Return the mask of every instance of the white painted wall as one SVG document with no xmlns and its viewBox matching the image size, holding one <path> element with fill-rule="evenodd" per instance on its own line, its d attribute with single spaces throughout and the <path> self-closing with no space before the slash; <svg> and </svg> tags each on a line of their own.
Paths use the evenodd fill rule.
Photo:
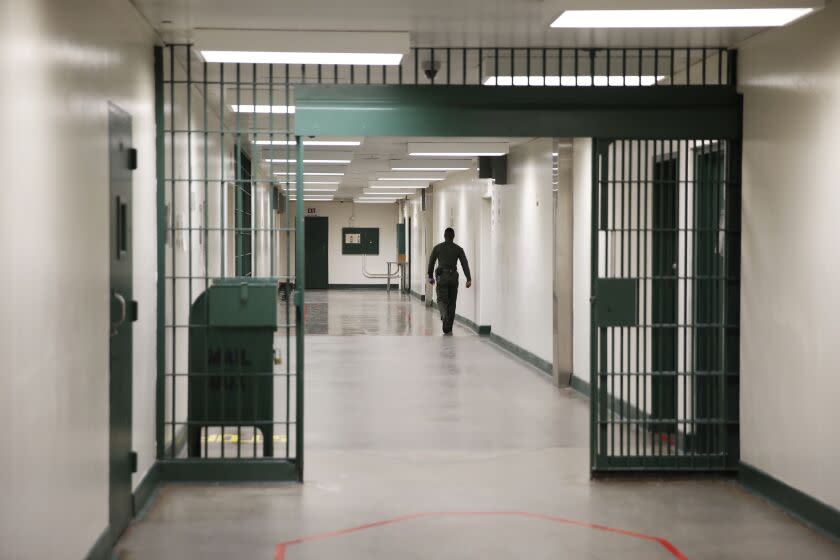
<svg viewBox="0 0 840 560">
<path fill-rule="evenodd" d="M 464 248 L 472 270 L 475 290 L 467 290 L 462 284 L 458 300 L 458 313 L 474 322 L 491 326 L 493 332 L 551 363 L 553 352 L 553 247 L 552 139 L 536 139 L 514 147 L 508 157 L 508 185 L 490 185 L 488 181 L 477 179 L 476 171 L 466 171 L 434 184 L 427 212 L 432 212 L 433 220 L 427 250 L 443 240 L 443 230 L 450 225 L 456 232 L 456 242 Z M 489 193 L 490 200 L 489 224 L 484 224 L 488 216 L 482 217 L 483 196 Z M 479 254 L 482 249 L 487 253 L 486 259 Z"/>
<path fill-rule="evenodd" d="M 511 149 L 508 158 L 508 185 L 496 185 L 493 190 L 491 234 L 493 251 L 496 256 L 494 275 L 496 285 L 492 299 L 495 303 L 492 326 L 493 332 L 551 363 L 553 354 L 553 246 L 552 139 L 537 139 Z"/>
<path fill-rule="evenodd" d="M 385 285 L 385 278 L 367 278 L 363 273 L 363 265 L 370 274 L 386 274 L 387 261 L 395 262 L 397 258 L 397 238 L 396 225 L 399 220 L 399 208 L 397 204 L 356 204 L 352 202 L 334 201 L 330 202 L 305 202 L 305 208 L 315 208 L 317 216 L 327 217 L 329 225 L 328 240 L 328 250 L 329 284 L 372 285 Z M 380 229 L 380 255 L 342 255 L 342 227 L 375 227 Z M 279 256 L 285 267 L 286 249 L 284 241 L 279 248 Z M 279 214 L 277 218 L 285 224 L 285 214 Z M 294 252 L 291 256 L 292 270 L 294 269 Z M 291 219 L 294 224 L 294 207 L 292 206 Z M 398 284 L 400 280 L 394 279 L 391 284 Z M 396 269 L 392 264 L 392 271 Z"/>
<path fill-rule="evenodd" d="M 152 46 L 156 38 L 128 1 L 97 0 L 69 3 L 57 0 L 11 0 L 0 7 L 0 73 L 9 78 L 0 82 L 0 163 L 7 179 L 0 193 L 0 258 L 6 264 L 0 277 L 0 421 L 2 425 L 0 471 L 0 558 L 83 558 L 108 524 L 108 474 L 109 210 L 107 102 L 112 101 L 133 115 L 133 140 L 140 153 L 139 168 L 133 175 L 134 293 L 140 304 L 140 321 L 134 325 L 134 387 L 147 395 L 146 401 L 135 399 L 135 437 L 144 465 L 148 464 L 154 409 L 156 278 L 154 100 Z"/>
<path fill-rule="evenodd" d="M 838 190 L 840 125 L 840 3 L 834 1 L 823 11 L 789 27 L 765 33 L 742 45 L 739 58 L 740 88 L 744 95 L 741 369 L 741 460 L 836 508 L 840 508 L 840 453 L 836 433 L 840 415 L 836 402 L 840 389 L 840 353 L 837 342 L 840 337 L 840 293 L 837 289 L 840 266 L 837 249 L 837 218 L 840 213 L 840 194 Z"/>
<path fill-rule="evenodd" d="M 573 142 L 573 169 L 572 173 L 574 214 L 573 221 L 573 376 L 588 383 L 590 379 L 590 337 L 591 305 L 590 301 L 591 291 L 591 244 L 592 164 L 592 139 L 576 138 Z"/>
</svg>

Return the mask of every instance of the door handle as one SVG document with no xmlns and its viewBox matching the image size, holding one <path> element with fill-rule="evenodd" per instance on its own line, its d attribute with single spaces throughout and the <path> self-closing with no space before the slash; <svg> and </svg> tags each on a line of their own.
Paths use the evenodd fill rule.
<svg viewBox="0 0 840 560">
<path fill-rule="evenodd" d="M 112 337 L 118 335 L 118 328 L 124 324 L 126 320 L 127 316 L 127 303 L 125 299 L 121 294 L 117 292 L 113 292 L 113 297 L 119 302 L 121 307 L 120 312 L 120 317 L 118 321 L 111 326 L 111 332 L 110 334 Z"/>
</svg>

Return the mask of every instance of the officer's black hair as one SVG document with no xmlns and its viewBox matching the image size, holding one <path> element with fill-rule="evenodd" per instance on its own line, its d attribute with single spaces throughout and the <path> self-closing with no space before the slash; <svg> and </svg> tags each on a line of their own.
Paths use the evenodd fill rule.
<svg viewBox="0 0 840 560">
<path fill-rule="evenodd" d="M 444 234 L 444 239 L 447 240 L 454 240 L 455 234 L 454 229 L 450 227 L 449 227 L 445 229 Z"/>
</svg>

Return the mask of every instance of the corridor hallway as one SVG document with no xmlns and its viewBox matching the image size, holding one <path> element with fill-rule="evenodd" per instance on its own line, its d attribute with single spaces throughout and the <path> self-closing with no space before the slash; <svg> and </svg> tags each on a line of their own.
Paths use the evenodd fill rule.
<svg viewBox="0 0 840 560">
<path fill-rule="evenodd" d="M 554 387 L 544 375 L 457 324 L 453 338 L 440 336 L 438 314 L 415 299 L 394 292 L 366 291 L 307 292 L 306 484 L 165 484 L 118 544 L 117 558 L 134 560 L 169 559 L 466 559 L 654 559 L 839 558 L 840 546 L 798 522 L 728 480 L 589 480 L 589 401 L 572 391 Z"/>
</svg>

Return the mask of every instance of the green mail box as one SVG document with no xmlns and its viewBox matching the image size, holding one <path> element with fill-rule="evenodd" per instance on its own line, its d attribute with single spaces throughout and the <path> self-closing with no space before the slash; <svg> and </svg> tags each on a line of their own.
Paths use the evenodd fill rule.
<svg viewBox="0 0 840 560">
<path fill-rule="evenodd" d="M 273 399 L 274 335 L 277 328 L 277 304 L 278 280 L 273 278 L 223 278 L 213 280 L 209 288 L 196 299 L 190 309 L 188 399 L 188 455 L 197 458 L 201 453 L 201 428 L 251 426 L 261 431 L 263 438 L 263 456 L 273 456 Z"/>
</svg>

